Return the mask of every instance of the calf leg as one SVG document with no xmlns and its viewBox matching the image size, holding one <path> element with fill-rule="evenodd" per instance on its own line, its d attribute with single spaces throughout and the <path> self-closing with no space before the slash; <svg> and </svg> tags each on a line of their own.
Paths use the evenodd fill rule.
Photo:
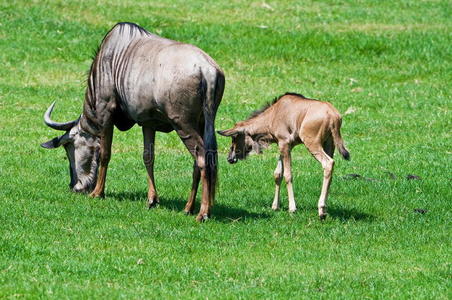
<svg viewBox="0 0 452 300">
<path fill-rule="evenodd" d="M 282 181 L 283 175 L 283 159 L 281 155 L 278 161 L 277 166 L 274 172 L 275 188 L 275 192 L 274 199 L 272 204 L 272 208 L 273 210 L 277 210 L 279 209 L 280 201 L 280 186 Z"/>
<path fill-rule="evenodd" d="M 296 211 L 296 207 L 293 190 L 292 183 L 291 161 L 291 148 L 289 145 L 285 144 L 284 145 L 280 145 L 280 149 L 281 155 L 283 159 L 283 168 L 284 176 L 287 188 L 289 201 L 289 212 L 294 212 Z"/>
<path fill-rule="evenodd" d="M 107 172 L 108 165 L 111 157 L 111 149 L 113 134 L 113 124 L 107 126 L 101 139 L 100 144 L 100 164 L 97 181 L 96 185 L 93 191 L 91 192 L 90 197 L 104 197 L 105 184 Z"/>
<path fill-rule="evenodd" d="M 334 157 L 334 153 L 335 147 L 334 142 L 332 136 L 331 136 L 324 142 L 323 147 L 323 148 L 325 152 L 329 157 L 333 159 Z"/>
<path fill-rule="evenodd" d="M 159 203 L 159 199 L 157 193 L 155 185 L 154 176 L 154 153 L 155 133 L 154 129 L 146 127 L 142 127 L 143 137 L 144 148 L 143 153 L 143 158 L 144 164 L 146 168 L 148 177 L 148 206 L 149 208 L 153 207 Z"/>
<path fill-rule="evenodd" d="M 316 144 L 314 145 L 305 143 L 308 149 L 311 153 L 321 164 L 324 171 L 323 181 L 322 186 L 321 193 L 318 204 L 318 211 L 320 219 L 325 219 L 327 212 L 327 208 L 326 204 L 330 187 L 334 165 L 334 161 L 324 150 L 321 146 Z M 331 147 L 327 150 L 331 151 Z"/>
</svg>

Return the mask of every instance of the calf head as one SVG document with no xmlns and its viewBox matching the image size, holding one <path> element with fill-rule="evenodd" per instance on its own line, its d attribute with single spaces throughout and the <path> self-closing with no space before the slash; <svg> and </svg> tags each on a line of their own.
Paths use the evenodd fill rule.
<svg viewBox="0 0 452 300">
<path fill-rule="evenodd" d="M 64 134 L 46 142 L 41 144 L 42 147 L 49 149 L 57 148 L 61 146 L 65 148 L 69 162 L 70 182 L 69 187 L 75 192 L 83 192 L 87 193 L 93 191 L 97 179 L 97 175 L 100 147 L 100 143 L 99 138 L 84 131 L 80 128 L 79 119 L 70 122 L 62 123 L 58 123 L 51 120 L 51 116 L 55 103 L 55 101 L 47 110 L 44 116 L 44 123 L 53 129 L 65 131 Z"/>
<path fill-rule="evenodd" d="M 246 131 L 246 129 L 240 127 L 236 125 L 236 126 L 228 130 L 218 131 L 220 135 L 233 138 L 227 160 L 231 164 L 235 163 L 239 160 L 245 160 L 250 153 L 254 153 L 261 154 L 263 149 L 268 145 L 263 138 L 263 135 L 253 135 Z"/>
</svg>

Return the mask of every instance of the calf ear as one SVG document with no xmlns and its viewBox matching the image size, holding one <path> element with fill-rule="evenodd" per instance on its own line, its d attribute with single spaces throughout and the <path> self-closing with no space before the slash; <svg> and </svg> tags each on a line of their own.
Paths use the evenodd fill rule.
<svg viewBox="0 0 452 300">
<path fill-rule="evenodd" d="M 238 134 L 238 131 L 235 129 L 233 128 L 231 129 L 219 131 L 217 131 L 217 133 L 223 136 L 228 137 L 234 136 Z"/>
<path fill-rule="evenodd" d="M 57 137 L 53 139 L 41 144 L 42 147 L 44 148 L 51 149 L 56 148 L 60 146 L 61 146 L 61 137 Z"/>
</svg>

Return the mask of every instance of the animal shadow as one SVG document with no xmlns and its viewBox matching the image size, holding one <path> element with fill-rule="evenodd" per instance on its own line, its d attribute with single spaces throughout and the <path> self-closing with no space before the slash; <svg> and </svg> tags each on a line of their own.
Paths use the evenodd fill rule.
<svg viewBox="0 0 452 300">
<path fill-rule="evenodd" d="M 247 219 L 261 219 L 268 218 L 271 216 L 269 214 L 264 212 L 260 213 L 250 212 L 244 209 L 238 208 L 234 208 L 229 206 L 223 205 L 217 202 L 212 208 L 211 212 L 213 220 L 221 222 L 228 223 L 239 221 L 241 222 Z M 159 206 L 168 209 L 178 211 L 182 211 L 185 207 L 186 203 L 186 199 L 176 198 L 161 198 Z M 198 198 L 194 210 L 195 216 L 198 212 L 200 207 L 200 202 Z"/>
<path fill-rule="evenodd" d="M 333 219 L 337 219 L 344 222 L 345 221 L 353 220 L 358 221 L 371 222 L 375 220 L 375 216 L 365 213 L 359 211 L 353 208 L 351 209 L 343 208 L 339 208 L 329 207 L 328 210 L 328 217 L 329 217 Z"/>
<path fill-rule="evenodd" d="M 114 192 L 108 192 L 106 195 L 107 198 L 111 198 L 117 201 L 142 201 L 146 200 L 147 194 L 147 192 L 139 191 L 126 191 L 116 192 L 112 191 Z"/>
<path fill-rule="evenodd" d="M 212 209 L 212 219 L 216 221 L 227 223 L 238 221 L 244 221 L 247 219 L 262 219 L 269 218 L 270 214 L 263 212 L 257 213 L 248 211 L 244 209 L 230 207 L 216 202 Z M 111 192 L 106 195 L 108 197 L 118 201 L 146 201 L 146 193 L 137 191 L 133 192 L 129 192 Z M 178 198 L 172 198 L 160 197 L 160 202 L 158 207 L 175 211 L 182 212 L 186 204 L 186 199 Z M 195 206 L 194 213 L 195 215 L 199 211 L 200 205 L 200 201 L 198 198 Z"/>
</svg>

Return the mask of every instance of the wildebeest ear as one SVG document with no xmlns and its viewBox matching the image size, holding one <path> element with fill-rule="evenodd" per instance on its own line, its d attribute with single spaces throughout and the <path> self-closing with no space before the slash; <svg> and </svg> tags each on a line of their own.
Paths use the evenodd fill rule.
<svg viewBox="0 0 452 300">
<path fill-rule="evenodd" d="M 51 149 L 56 148 L 60 146 L 61 146 L 61 137 L 56 137 L 40 145 L 44 148 Z"/>
<path fill-rule="evenodd" d="M 217 131 L 218 133 L 219 134 L 226 137 L 234 136 L 238 134 L 239 132 L 235 129 L 233 128 L 231 129 L 219 131 Z"/>
<path fill-rule="evenodd" d="M 269 144 L 265 141 L 261 140 L 256 140 L 258 141 L 254 141 L 253 144 L 252 148 L 254 152 L 258 154 L 262 154 L 263 150 L 264 149 L 268 148 Z"/>
</svg>

